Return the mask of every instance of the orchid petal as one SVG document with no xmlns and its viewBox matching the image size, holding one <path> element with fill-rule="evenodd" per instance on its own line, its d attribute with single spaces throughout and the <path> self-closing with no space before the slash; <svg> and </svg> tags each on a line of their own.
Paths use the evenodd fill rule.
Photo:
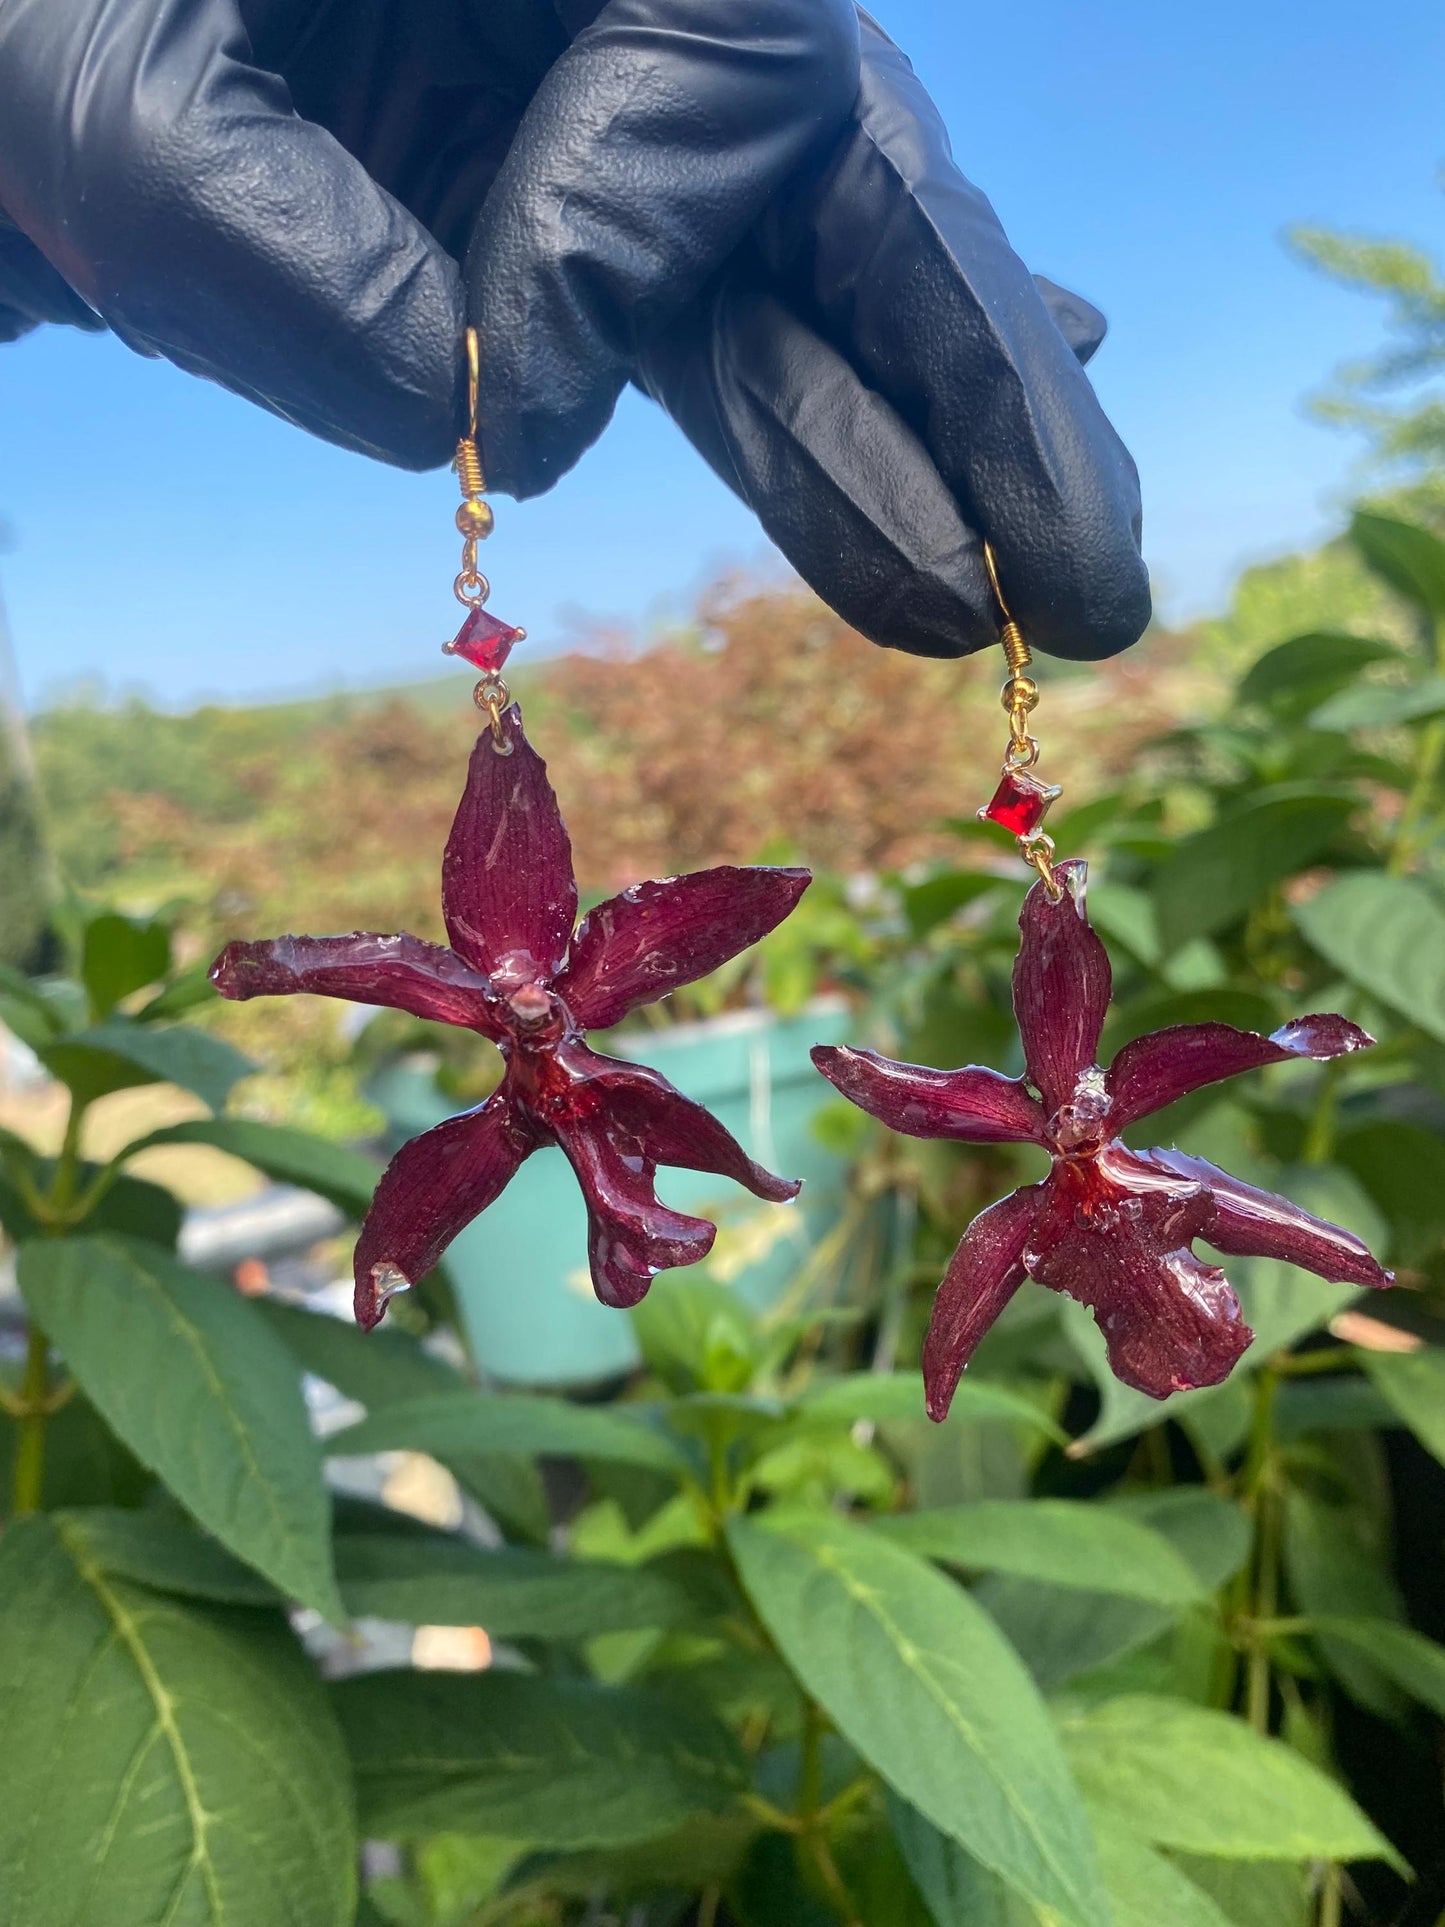
<svg viewBox="0 0 1445 1927">
<path fill-rule="evenodd" d="M 935 1298 L 922 1359 L 928 1417 L 940 1423 L 946 1417 L 961 1374 L 983 1336 L 999 1316 L 1025 1277 L 1024 1251 L 1042 1200 L 1043 1186 L 1019 1188 L 981 1213 L 969 1226 L 954 1253 Z"/>
<path fill-rule="evenodd" d="M 420 1280 L 436 1265 L 449 1242 L 499 1195 L 526 1156 L 538 1146 L 538 1137 L 515 1118 L 504 1087 L 478 1108 L 450 1119 L 403 1146 L 383 1173 L 359 1236 L 354 1255 L 355 1317 L 365 1330 L 379 1322 L 390 1296 Z"/>
<path fill-rule="evenodd" d="M 329 938 L 284 936 L 275 939 L 227 944 L 211 967 L 210 980 L 222 996 L 239 1002 L 257 996 L 305 992 L 402 1010 L 415 1016 L 495 1034 L 487 982 L 447 948 L 407 935 L 382 935 L 358 932 Z"/>
<path fill-rule="evenodd" d="M 620 1129 L 603 1114 L 584 1122 L 569 1120 L 557 1126 L 557 1138 L 577 1177 L 588 1209 L 590 1266 L 595 1293 L 602 1303 L 623 1309 L 640 1302 L 658 1271 L 697 1262 L 710 1252 L 717 1232 L 712 1223 L 673 1211 L 657 1199 L 654 1187 L 655 1166 L 639 1139 Z"/>
<path fill-rule="evenodd" d="M 1089 1306 L 1105 1339 L 1111 1368 L 1120 1381 L 1151 1397 L 1216 1384 L 1225 1378 L 1253 1338 L 1223 1271 L 1196 1258 L 1190 1248 L 1193 1238 L 1206 1236 L 1212 1208 L 1207 1186 L 1190 1172 L 1167 1168 L 1111 1145 L 1087 1166 L 1058 1163 L 1044 1185 L 1048 1200 L 1039 1215 L 1024 1258 L 1032 1278 Z"/>
<path fill-rule="evenodd" d="M 1109 1126 L 1114 1133 L 1203 1086 L 1254 1069 L 1295 1058 L 1328 1059 L 1369 1047 L 1375 1040 L 1358 1026 L 1335 1014 L 1316 1014 L 1295 1019 L 1267 1037 L 1218 1022 L 1172 1026 L 1140 1037 L 1121 1048 L 1108 1074 L 1107 1086 L 1113 1105 Z"/>
<path fill-rule="evenodd" d="M 513 704 L 502 717 L 511 752 L 500 754 L 485 730 L 473 747 L 466 786 L 445 849 L 442 871 L 443 914 L 454 949 L 504 992 L 525 983 L 548 983 L 561 964 L 576 914 L 577 896 L 569 839 L 543 762 L 523 734 L 520 713 Z"/>
<path fill-rule="evenodd" d="M 1010 1079 L 988 1068 L 970 1066 L 948 1072 L 897 1062 L 869 1050 L 843 1046 L 815 1046 L 811 1053 L 813 1064 L 846 1098 L 897 1132 L 920 1138 L 947 1138 L 971 1142 L 1043 1142 L 1046 1116 L 1021 1079 Z"/>
<path fill-rule="evenodd" d="M 1141 1154 L 1150 1163 L 1204 1186 L 1208 1194 L 1211 1208 L 1199 1235 L 1223 1252 L 1233 1255 L 1281 1259 L 1332 1281 L 1372 1288 L 1385 1288 L 1394 1283 L 1393 1274 L 1381 1267 L 1356 1235 L 1309 1213 L 1286 1198 L 1243 1183 L 1205 1160 L 1172 1150 L 1157 1150 Z"/>
<path fill-rule="evenodd" d="M 812 879 L 809 871 L 795 868 L 723 866 L 687 875 L 639 883 L 592 909 L 579 925 L 559 988 L 583 1028 L 609 1028 L 636 1006 L 658 1000 L 679 986 L 706 975 L 782 923 Z"/>
<path fill-rule="evenodd" d="M 588 1052 L 598 1063 L 615 1069 L 615 1076 L 602 1076 L 609 1116 L 644 1145 L 647 1159 L 654 1164 L 714 1173 L 733 1179 L 758 1197 L 770 1202 L 788 1202 L 802 1189 L 800 1181 L 777 1177 L 751 1158 L 728 1129 L 704 1107 L 683 1095 L 656 1071 L 641 1066 L 625 1064 Z"/>
<path fill-rule="evenodd" d="M 1046 1112 L 1053 1113 L 1072 1096 L 1080 1074 L 1096 1063 L 1098 1041 L 1111 994 L 1111 969 L 1102 943 L 1087 921 L 1085 905 L 1086 864 L 1070 859 L 1054 866 L 1054 875 L 1065 887 L 1058 902 L 1051 901 L 1042 880 L 1028 891 L 1020 914 L 1021 944 L 1013 975 L 1013 1000 L 1029 1077 L 1042 1096 Z"/>
</svg>

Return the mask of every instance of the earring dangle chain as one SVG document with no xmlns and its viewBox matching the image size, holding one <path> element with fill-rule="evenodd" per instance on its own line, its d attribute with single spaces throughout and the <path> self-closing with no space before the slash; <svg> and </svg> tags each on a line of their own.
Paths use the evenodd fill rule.
<svg viewBox="0 0 1445 1927">
<path fill-rule="evenodd" d="M 995 822 L 1014 833 L 1020 855 L 1038 873 L 1051 900 L 1058 901 L 1064 891 L 1053 870 L 1054 841 L 1039 827 L 1048 809 L 1062 792 L 1061 786 L 1045 784 L 1031 773 L 1040 753 L 1038 739 L 1031 733 L 1030 720 L 1041 695 L 1036 681 L 1025 673 L 1032 660 L 1031 650 L 1002 593 L 992 545 L 984 541 L 983 556 L 989 582 L 1004 622 L 999 637 L 1009 673 L 999 697 L 1009 722 L 1009 740 L 1001 767 L 999 786 L 990 801 L 976 812 L 980 820 Z"/>
<path fill-rule="evenodd" d="M 511 698 L 500 671 L 514 643 L 525 639 L 526 630 L 501 623 L 485 609 L 491 585 L 477 567 L 477 544 L 492 533 L 495 515 L 485 497 L 485 479 L 478 443 L 478 421 L 480 372 L 478 332 L 470 326 L 465 333 L 468 398 L 467 429 L 458 442 L 453 462 L 463 499 L 455 514 L 455 525 L 462 538 L 462 567 L 453 584 L 454 595 L 469 613 L 456 637 L 442 644 L 444 653 L 461 656 L 483 672 L 473 691 L 473 701 L 488 717 L 493 748 L 500 756 L 512 754 L 512 745 L 501 720 Z"/>
</svg>

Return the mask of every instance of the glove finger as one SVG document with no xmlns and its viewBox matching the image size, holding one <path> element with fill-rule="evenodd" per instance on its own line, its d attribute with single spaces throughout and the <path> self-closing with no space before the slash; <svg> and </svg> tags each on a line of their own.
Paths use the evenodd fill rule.
<svg viewBox="0 0 1445 1927">
<path fill-rule="evenodd" d="M 1138 473 L 1097 402 L 1078 359 L 984 198 L 955 168 L 938 114 L 904 58 L 863 15 L 863 70 L 854 132 L 840 144 L 825 172 L 775 200 L 758 233 L 765 257 L 780 282 L 918 434 L 968 518 L 991 537 L 1010 606 L 1036 647 L 1079 659 L 1109 656 L 1136 641 L 1149 616 L 1148 580 L 1139 553 Z"/>
<path fill-rule="evenodd" d="M 479 330 L 483 373 L 483 457 L 490 483 L 527 497 L 549 487 L 604 429 L 643 338 L 683 310 L 737 245 L 784 179 L 844 123 L 857 89 L 857 25 L 852 6 L 841 0 L 610 0 L 549 71 L 530 106 L 477 221 L 465 266 L 470 314 Z"/>
<path fill-rule="evenodd" d="M 104 330 L 104 323 L 76 294 L 30 241 L 0 214 L 0 341 L 14 339 L 43 323 L 67 324 L 91 331 Z"/>
<path fill-rule="evenodd" d="M 461 412 L 461 286 L 457 265 L 325 130 L 296 116 L 283 81 L 251 64 L 249 43 L 231 0 L 8 0 L 0 10 L 0 69 L 6 108 L 0 119 L 0 203 L 72 287 L 129 345 L 217 381 L 329 440 L 412 468 L 447 459 Z"/>
<path fill-rule="evenodd" d="M 864 384 L 850 364 L 739 258 L 683 317 L 644 346 L 639 361 L 638 383 L 665 407 L 716 471 L 757 515 L 765 530 L 808 584 L 849 623 L 877 643 L 922 655 L 954 657 L 983 648 L 996 639 L 998 623 L 976 533 L 970 528 L 923 445 L 885 398 Z"/>
<path fill-rule="evenodd" d="M 1063 288 L 1047 277 L 1034 273 L 1032 279 L 1051 318 L 1080 364 L 1087 364 L 1102 344 L 1107 332 L 1107 321 L 1101 311 L 1083 297 Z"/>
</svg>

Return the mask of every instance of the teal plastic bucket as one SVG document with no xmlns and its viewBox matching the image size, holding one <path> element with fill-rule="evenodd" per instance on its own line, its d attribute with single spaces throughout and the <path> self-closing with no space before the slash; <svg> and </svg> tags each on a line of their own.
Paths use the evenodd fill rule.
<svg viewBox="0 0 1445 1927">
<path fill-rule="evenodd" d="M 774 1302 L 841 1209 L 845 1164 L 821 1145 L 810 1127 L 816 1111 L 833 1095 L 808 1058 L 811 1045 L 844 1041 L 850 1016 L 841 1000 L 825 999 L 790 1020 L 753 1010 L 614 1040 L 613 1051 L 647 1062 L 720 1118 L 756 1159 L 775 1172 L 805 1181 L 800 1199 L 790 1206 L 764 1204 L 724 1177 L 670 1169 L 658 1171 L 658 1193 L 667 1203 L 717 1222 L 720 1233 L 709 1265 L 757 1309 Z M 447 1260 L 476 1358 L 497 1380 L 528 1385 L 579 1385 L 611 1377 L 634 1366 L 639 1358 L 629 1318 L 595 1301 L 588 1272 L 586 1211 L 576 1181 L 562 1152 L 550 1147 L 529 1157 L 498 1200 L 451 1244 Z M 376 1078 L 371 1093 L 386 1115 L 392 1149 L 452 1114 L 427 1070 L 399 1063 Z M 663 1272 L 651 1289 L 665 1292 L 671 1273 Z"/>
</svg>

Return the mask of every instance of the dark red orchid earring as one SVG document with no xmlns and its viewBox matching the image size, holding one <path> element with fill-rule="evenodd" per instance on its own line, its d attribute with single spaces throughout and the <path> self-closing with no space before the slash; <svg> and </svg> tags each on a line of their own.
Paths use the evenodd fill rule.
<svg viewBox="0 0 1445 1927">
<path fill-rule="evenodd" d="M 594 1052 L 582 1037 L 710 972 L 781 923 L 812 879 L 805 869 L 723 867 L 634 886 L 592 910 L 575 929 L 578 896 L 567 831 L 541 761 L 499 671 L 524 631 L 499 623 L 483 608 L 490 587 L 475 565 L 477 544 L 493 526 L 476 443 L 477 369 L 475 334 L 468 332 L 470 422 L 455 459 L 464 499 L 455 519 L 463 538 L 463 567 L 453 588 L 469 614 L 447 648 L 483 671 L 473 696 L 489 723 L 472 750 L 467 780 L 442 861 L 442 910 L 451 948 L 404 934 L 291 937 L 228 944 L 212 967 L 211 980 L 228 999 L 305 992 L 379 1005 L 475 1030 L 498 1045 L 506 1066 L 502 1083 L 487 1101 L 403 1146 L 381 1178 L 353 1257 L 356 1318 L 368 1330 L 380 1320 L 390 1297 L 424 1277 L 459 1231 L 496 1199 L 524 1159 L 543 1144 L 557 1143 L 573 1166 L 588 1207 L 590 1272 L 598 1298 L 614 1307 L 636 1304 L 657 1272 L 706 1257 L 716 1234 L 712 1223 L 670 1210 L 655 1195 L 658 1165 L 719 1173 L 772 1202 L 794 1198 L 800 1186 L 756 1165 L 721 1123 L 652 1070 Z"/>
<path fill-rule="evenodd" d="M 977 1143 L 1030 1142 L 1051 1153 L 1050 1175 L 988 1207 L 965 1231 L 937 1293 L 923 1358 L 928 1413 L 942 1421 L 974 1348 L 1027 1277 L 1089 1305 L 1106 1341 L 1111 1368 L 1124 1383 L 1155 1397 L 1223 1381 L 1253 1337 L 1222 1270 L 1194 1256 L 1195 1238 L 1228 1254 L 1282 1258 L 1331 1280 L 1378 1287 L 1394 1282 L 1355 1236 L 1176 1150 L 1129 1151 L 1118 1140 L 1126 1128 L 1196 1089 L 1244 1071 L 1293 1058 L 1327 1059 L 1368 1047 L 1374 1039 L 1339 1015 L 1302 1016 L 1266 1037 L 1216 1022 L 1168 1027 L 1126 1044 L 1105 1072 L 1096 1058 L 1112 985 L 1108 955 L 1086 919 L 1084 862 L 1053 862 L 1054 846 L 1040 824 L 1059 791 L 1031 774 L 1039 753 L 1029 720 L 1038 699 L 1027 644 L 1000 596 L 990 550 L 984 556 L 1006 622 L 1001 637 L 1010 672 L 1001 697 L 1010 719 L 1010 739 L 997 792 L 977 814 L 1014 832 L 1023 858 L 1039 875 L 1024 899 L 1012 993 L 1027 1073 L 1019 1079 L 973 1065 L 949 1072 L 902 1064 L 860 1048 L 817 1046 L 812 1061 L 842 1094 L 901 1134 Z"/>
</svg>

